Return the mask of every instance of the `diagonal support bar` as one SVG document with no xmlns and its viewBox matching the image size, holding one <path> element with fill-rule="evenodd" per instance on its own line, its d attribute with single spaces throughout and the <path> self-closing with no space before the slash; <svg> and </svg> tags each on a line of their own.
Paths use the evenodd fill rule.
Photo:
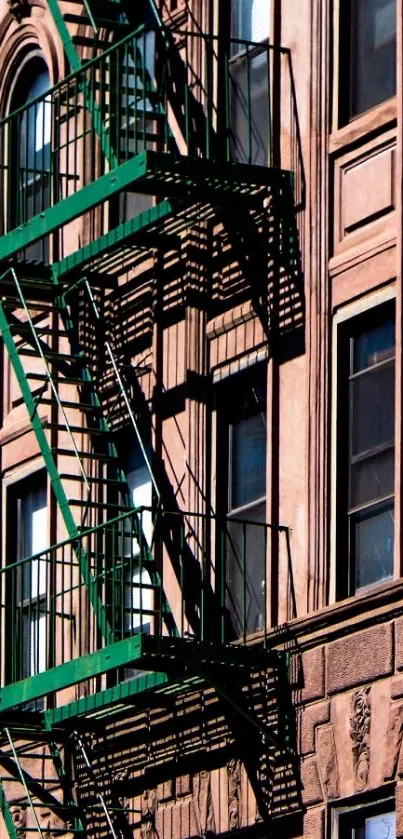
<svg viewBox="0 0 403 839">
<path fill-rule="evenodd" d="M 78 537 L 79 533 L 68 502 L 48 440 L 37 411 L 37 403 L 33 396 L 9 326 L 4 304 L 0 302 L 0 328 L 10 361 L 18 382 L 38 444 L 44 460 L 51 482 L 53 491 L 59 506 L 67 531 L 72 539 Z M 102 636 L 108 644 L 115 640 L 107 618 L 105 608 L 97 592 L 96 582 L 91 572 L 88 557 L 78 541 L 75 551 L 81 575 L 84 583 L 87 588 L 90 602 L 95 612 L 98 626 Z"/>
</svg>

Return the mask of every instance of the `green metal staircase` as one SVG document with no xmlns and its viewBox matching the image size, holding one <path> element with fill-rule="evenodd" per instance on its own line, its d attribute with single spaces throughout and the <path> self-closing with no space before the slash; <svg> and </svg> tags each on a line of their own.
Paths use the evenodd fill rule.
<svg viewBox="0 0 403 839">
<path fill-rule="evenodd" d="M 117 41 L 127 33 L 128 21 L 122 10 L 120 2 L 114 2 L 114 0 L 74 0 L 75 10 L 71 12 L 71 3 L 66 0 L 49 0 L 49 7 L 60 34 L 71 69 L 76 70 L 82 66 L 83 60 L 82 54 L 83 48 L 89 47 L 94 54 L 88 57 L 93 57 L 108 46 L 112 35 Z M 100 38 L 103 33 L 104 39 Z"/>
<path fill-rule="evenodd" d="M 51 280 L 20 279 L 12 267 L 0 279 L 0 328 L 13 370 L 20 388 L 69 538 L 75 540 L 84 528 L 115 517 L 134 509 L 127 482 L 101 403 L 88 362 L 82 349 L 66 298 L 58 284 Z M 112 626 L 94 575 L 94 559 L 78 542 L 76 552 L 80 573 L 96 616 L 98 628 L 105 643 L 109 644 L 119 638 Z M 130 518 L 130 537 L 139 545 L 143 566 L 150 576 L 150 589 L 161 587 L 153 558 L 141 527 L 141 518 L 134 513 Z M 133 413 L 131 419 L 137 439 L 141 441 Z M 48 419 L 42 420 L 39 412 L 42 407 L 46 407 Z M 175 631 L 174 623 L 170 620 L 170 630 Z"/>
<path fill-rule="evenodd" d="M 50 725 L 39 726 L 30 721 L 23 723 L 11 722 L 1 728 L 0 733 L 0 806 L 8 835 L 13 839 L 17 839 L 23 834 L 34 834 L 41 837 L 86 836 L 85 825 L 74 798 L 72 777 L 67 773 L 65 768 L 69 761 L 65 759 L 64 753 L 69 741 L 65 731 L 54 731 Z"/>
</svg>

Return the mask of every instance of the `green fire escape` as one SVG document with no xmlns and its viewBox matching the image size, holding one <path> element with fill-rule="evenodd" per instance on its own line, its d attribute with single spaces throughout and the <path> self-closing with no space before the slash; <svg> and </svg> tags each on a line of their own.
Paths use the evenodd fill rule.
<svg viewBox="0 0 403 839">
<path fill-rule="evenodd" d="M 47 834 L 86 833 L 86 820 L 74 794 L 65 754 L 73 751 L 90 780 L 94 770 L 84 737 L 85 721 L 153 692 L 169 695 L 212 686 L 225 707 L 244 752 L 247 736 L 266 753 L 266 775 L 256 772 L 252 784 L 261 814 L 268 816 L 276 756 L 288 750 L 287 713 L 278 712 L 277 725 L 269 725 L 262 710 L 256 712 L 243 687 L 246 674 L 269 671 L 274 681 L 284 681 L 285 662 L 263 642 L 249 648 L 244 642 L 249 629 L 246 622 L 234 629 L 230 619 L 224 571 L 213 580 L 201 546 L 189 559 L 189 530 L 203 531 L 206 541 L 214 539 L 223 569 L 232 537 L 225 523 L 190 513 L 165 511 L 122 371 L 109 341 L 103 347 L 116 392 L 130 419 L 132 433 L 142 450 L 154 492 L 153 522 L 155 545 L 146 536 L 150 510 L 135 509 L 94 360 L 83 336 L 82 316 L 95 337 L 102 333 L 104 291 L 113 280 L 112 265 L 136 254 L 176 251 L 188 228 L 213 219 L 231 220 L 255 256 L 245 261 L 256 306 L 265 301 L 264 282 L 256 267 L 266 268 L 273 255 L 286 271 L 297 258 L 291 176 L 274 165 L 275 147 L 270 119 L 267 128 L 267 165 L 259 165 L 259 139 L 253 125 L 252 67 L 264 68 L 269 92 L 272 57 L 269 47 L 241 43 L 245 57 L 240 151 L 231 129 L 236 82 L 231 62 L 232 46 L 211 36 L 181 33 L 179 47 L 150 2 L 154 26 L 132 29 L 129 4 L 108 0 L 75 2 L 48 1 L 72 72 L 44 95 L 0 121 L 0 150 L 3 193 L 6 197 L 0 246 L 0 330 L 47 471 L 66 537 L 44 552 L 6 565 L 0 580 L 2 618 L 12 656 L 3 662 L 0 695 L 0 805 L 10 837 L 20 836 L 11 789 L 21 788 L 20 807 L 32 811 L 35 831 L 42 833 L 38 812 L 45 802 L 53 815 Z M 49 123 L 50 141 L 26 166 L 11 157 L 24 117 Z M 27 617 L 35 627 L 33 643 L 46 645 L 46 662 L 22 679 L 21 661 Z M 123 836 L 116 810 L 100 790 L 94 800 L 109 835 Z M 168 542 L 174 553 L 179 597 L 168 603 L 164 578 L 167 572 Z M 47 238 L 51 246 L 52 267 L 29 261 L 30 247 Z M 74 221 L 90 215 L 99 234 L 74 241 Z M 30 189 L 36 189 L 37 212 L 30 214 L 23 206 Z M 25 603 L 19 594 L 25 578 L 36 581 Z M 91 681 L 92 686 L 71 702 L 71 687 Z M 243 569 L 246 563 L 248 523 L 238 523 L 243 536 Z M 11 204 L 20 203 L 18 226 L 12 226 Z M 262 551 L 266 554 L 270 530 L 262 526 Z M 267 217 L 275 220 L 269 255 Z M 44 711 L 43 696 L 52 698 Z"/>
</svg>

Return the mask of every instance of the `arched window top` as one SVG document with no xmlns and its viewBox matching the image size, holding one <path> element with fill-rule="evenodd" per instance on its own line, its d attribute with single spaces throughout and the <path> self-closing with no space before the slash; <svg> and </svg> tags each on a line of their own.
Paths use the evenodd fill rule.
<svg viewBox="0 0 403 839">
<path fill-rule="evenodd" d="M 27 52 L 18 65 L 10 101 L 10 112 L 20 111 L 12 121 L 11 158 L 9 189 L 10 201 L 9 224 L 11 228 L 25 222 L 47 209 L 50 198 L 50 173 L 52 126 L 52 113 L 51 98 L 46 96 L 51 86 L 49 70 L 43 56 L 38 52 Z M 26 250 L 25 257 L 48 261 L 48 240 L 43 239 Z"/>
<path fill-rule="evenodd" d="M 13 92 L 10 111 L 13 112 L 46 93 L 51 85 L 49 71 L 44 59 L 38 54 L 32 56 L 28 55 L 18 73 Z M 20 138 L 21 142 L 28 141 L 24 154 L 29 157 L 42 150 L 49 145 L 51 137 L 51 108 L 50 101 L 45 100 L 34 105 L 25 112 L 21 120 L 21 131 Z M 27 130 L 28 136 L 24 136 Z"/>
</svg>

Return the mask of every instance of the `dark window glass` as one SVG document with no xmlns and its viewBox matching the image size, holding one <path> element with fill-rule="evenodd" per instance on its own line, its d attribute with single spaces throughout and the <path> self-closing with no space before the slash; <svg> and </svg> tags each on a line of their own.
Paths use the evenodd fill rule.
<svg viewBox="0 0 403 839">
<path fill-rule="evenodd" d="M 266 422 L 265 413 L 259 413 L 231 425 L 230 429 L 231 435 L 231 469 L 232 473 L 230 509 L 243 507 L 265 496 L 266 492 Z"/>
<path fill-rule="evenodd" d="M 394 524 L 394 446 L 395 424 L 395 367 L 394 358 L 395 348 L 394 319 L 390 318 L 358 331 L 349 338 L 349 418 L 348 427 L 349 449 L 348 488 L 348 546 L 350 565 L 350 593 L 377 582 L 390 578 L 393 572 Z"/>
<path fill-rule="evenodd" d="M 383 803 L 370 807 L 360 808 L 342 813 L 339 817 L 339 829 L 338 834 L 341 839 L 396 839 L 396 818 L 395 813 L 392 809 L 386 810 L 387 804 Z M 391 807 L 391 801 L 388 806 Z"/>
<path fill-rule="evenodd" d="M 20 499 L 20 538 L 19 559 L 36 556 L 33 560 L 22 565 L 20 573 L 20 585 L 19 608 L 21 623 L 20 678 L 24 678 L 33 675 L 46 669 L 46 610 L 47 564 L 46 560 L 36 555 L 48 546 L 47 531 L 47 511 L 46 486 L 28 490 Z"/>
<path fill-rule="evenodd" d="M 264 525 L 266 520 L 266 390 L 264 381 L 266 373 L 265 369 L 258 372 L 254 371 L 234 381 L 225 406 L 227 411 L 228 489 L 226 540 L 226 603 L 234 632 L 238 636 L 262 629 L 264 624 L 266 589 L 266 557 L 267 535 Z"/>
<path fill-rule="evenodd" d="M 10 608 L 10 619 L 5 629 L 8 635 L 8 645 L 12 653 L 6 664 L 8 681 L 13 681 L 28 678 L 45 670 L 49 666 L 50 646 L 47 594 L 51 577 L 49 561 L 49 556 L 46 552 L 49 546 L 46 480 L 44 475 L 37 475 L 9 488 L 7 503 L 7 556 L 12 564 L 6 574 L 7 598 Z M 43 701 L 38 699 L 25 706 L 31 710 L 43 707 Z"/>
<path fill-rule="evenodd" d="M 268 164 L 269 148 L 269 60 L 267 48 L 252 47 L 244 42 L 252 42 L 257 45 L 268 40 L 271 14 L 271 4 L 266 0 L 233 0 L 231 7 L 231 58 L 229 70 L 230 76 L 230 94 L 232 155 L 235 160 L 264 166 Z"/>
<path fill-rule="evenodd" d="M 350 71 L 350 97 L 348 118 L 354 117 L 394 95 L 396 91 L 396 0 L 351 0 Z M 345 63 L 342 32 L 341 66 Z M 342 16 L 341 27 L 349 27 L 349 21 Z M 347 33 L 344 33 L 344 45 L 347 46 Z M 341 99 L 345 92 L 342 84 Z"/>
</svg>

